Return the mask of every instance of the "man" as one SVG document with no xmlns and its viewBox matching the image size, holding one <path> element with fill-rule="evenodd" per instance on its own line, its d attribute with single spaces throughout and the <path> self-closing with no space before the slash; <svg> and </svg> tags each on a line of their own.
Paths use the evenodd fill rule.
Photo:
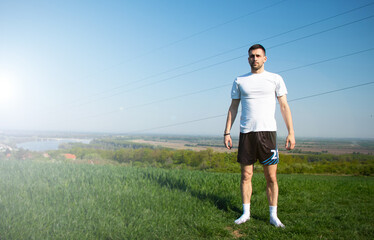
<svg viewBox="0 0 374 240">
<path fill-rule="evenodd" d="M 240 100 L 242 104 L 242 111 L 240 123 L 240 135 L 237 161 L 241 164 L 241 189 L 243 205 L 243 215 L 234 222 L 237 224 L 242 224 L 250 219 L 250 203 L 252 192 L 252 179 L 254 163 L 258 160 L 263 165 L 265 177 L 267 182 L 266 191 L 269 204 L 270 216 L 270 223 L 278 227 L 285 227 L 277 216 L 278 188 L 276 173 L 279 160 L 278 151 L 276 143 L 276 122 L 275 118 L 276 100 L 277 97 L 282 115 L 288 130 L 285 146 L 289 151 L 295 147 L 295 139 L 291 112 L 286 98 L 287 90 L 283 80 L 280 75 L 268 72 L 264 70 L 264 64 L 267 60 L 265 48 L 259 44 L 255 44 L 249 48 L 248 52 L 249 56 L 248 60 L 251 68 L 251 72 L 243 76 L 237 77 L 233 84 L 231 95 L 232 101 L 228 112 L 224 137 L 224 144 L 228 149 L 232 149 L 232 140 L 230 135 L 230 131 L 236 117 Z"/>
</svg>

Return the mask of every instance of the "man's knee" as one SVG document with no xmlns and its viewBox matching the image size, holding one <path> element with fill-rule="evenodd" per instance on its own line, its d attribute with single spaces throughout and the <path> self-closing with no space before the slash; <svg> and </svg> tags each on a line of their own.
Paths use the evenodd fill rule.
<svg viewBox="0 0 374 240">
<path fill-rule="evenodd" d="M 242 166 L 241 177 L 241 179 L 242 183 L 246 183 L 251 182 L 251 181 L 253 174 L 253 166 L 251 165 L 247 165 L 249 166 Z"/>
<path fill-rule="evenodd" d="M 273 184 L 277 183 L 277 181 L 276 174 L 269 174 L 266 176 L 266 180 L 268 184 Z"/>
<path fill-rule="evenodd" d="M 241 181 L 245 183 L 250 182 L 251 182 L 251 181 L 253 174 L 254 173 L 244 173 L 246 174 L 242 174 L 241 179 Z"/>
<path fill-rule="evenodd" d="M 277 166 L 275 165 L 272 165 L 268 166 L 264 166 L 264 173 L 266 180 L 268 184 L 277 183 L 277 179 L 276 174 Z"/>
</svg>

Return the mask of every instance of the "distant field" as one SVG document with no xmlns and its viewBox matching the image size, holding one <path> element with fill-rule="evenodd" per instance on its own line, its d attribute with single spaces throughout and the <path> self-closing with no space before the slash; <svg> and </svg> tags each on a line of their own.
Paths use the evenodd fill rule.
<svg viewBox="0 0 374 240">
<path fill-rule="evenodd" d="M 264 190 L 266 184 L 262 174 L 255 174 L 253 181 L 254 188 L 251 213 L 253 218 L 247 223 L 237 226 L 233 224 L 233 220 L 241 215 L 241 204 L 239 186 L 240 174 L 212 173 L 197 171 L 126 167 L 107 165 L 93 165 L 0 160 L 0 239 L 374 239 L 374 221 L 373 217 L 374 205 L 374 177 L 315 176 L 303 175 L 279 175 L 280 192 L 279 207 L 279 216 L 286 226 L 286 229 L 277 229 L 269 224 L 267 200 Z"/>
<path fill-rule="evenodd" d="M 361 153 L 362 154 L 374 154 L 374 145 L 364 146 L 357 143 L 357 141 L 326 140 L 322 141 L 314 140 L 300 140 L 302 141 L 297 141 L 296 150 L 303 152 L 314 152 L 336 154 L 338 155 L 343 154 Z M 229 150 L 225 148 L 223 144 L 223 140 L 215 140 L 210 144 L 204 144 L 193 142 L 188 140 L 169 139 L 166 141 L 162 139 L 158 140 L 140 139 L 135 139 L 130 141 L 143 144 L 149 144 L 155 146 L 159 146 L 171 148 L 176 149 L 189 149 L 197 151 L 206 150 L 207 148 L 211 148 L 217 152 L 230 152 L 234 151 L 238 144 L 235 142 L 233 150 Z M 287 153 L 283 146 L 283 140 L 279 140 L 279 148 L 282 153 Z"/>
<path fill-rule="evenodd" d="M 323 152 L 327 153 L 340 155 L 341 154 L 350 154 L 354 153 L 369 154 L 374 154 L 374 144 L 373 140 L 366 140 L 368 141 L 362 140 L 302 140 L 297 142 L 297 147 L 295 148 L 305 152 Z"/>
<path fill-rule="evenodd" d="M 189 149 L 197 151 L 206 150 L 207 148 L 211 148 L 215 151 L 220 152 L 227 152 L 231 151 L 229 150 L 224 147 L 223 146 L 223 142 L 221 147 L 213 146 L 201 146 L 190 142 L 185 140 L 179 140 L 159 141 L 154 140 L 134 139 L 136 140 L 131 140 L 132 142 L 144 144 L 149 144 L 153 146 L 158 146 L 175 149 L 180 149 L 184 150 Z"/>
</svg>

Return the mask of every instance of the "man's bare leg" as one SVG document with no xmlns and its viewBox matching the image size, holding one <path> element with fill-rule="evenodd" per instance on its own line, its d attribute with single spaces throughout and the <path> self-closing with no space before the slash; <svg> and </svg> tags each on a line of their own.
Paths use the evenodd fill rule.
<svg viewBox="0 0 374 240">
<path fill-rule="evenodd" d="M 240 185 L 242 197 L 243 207 L 243 213 L 241 217 L 236 220 L 235 221 L 236 224 L 241 224 L 249 220 L 250 218 L 250 203 L 252 192 L 252 184 L 251 180 L 253 175 L 253 164 L 251 165 L 247 165 L 241 164 L 241 183 Z"/>
<path fill-rule="evenodd" d="M 277 216 L 278 191 L 278 185 L 276 175 L 277 167 L 276 163 L 275 165 L 264 165 L 264 172 L 267 183 L 266 191 L 269 204 L 270 216 L 270 223 L 275 226 L 278 227 L 285 227 L 281 222 Z"/>
</svg>

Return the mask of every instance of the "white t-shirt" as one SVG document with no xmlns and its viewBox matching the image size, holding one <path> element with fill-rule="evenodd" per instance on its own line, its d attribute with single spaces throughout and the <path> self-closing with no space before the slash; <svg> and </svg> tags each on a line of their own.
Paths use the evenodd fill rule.
<svg viewBox="0 0 374 240">
<path fill-rule="evenodd" d="M 231 99 L 241 99 L 242 111 L 240 123 L 240 131 L 243 133 L 263 131 L 276 131 L 277 129 L 275 117 L 276 101 L 276 97 L 282 96 L 288 93 L 282 77 L 277 74 L 264 71 L 263 73 L 257 74 L 250 73 L 236 78 L 233 84 L 231 95 Z"/>
</svg>

